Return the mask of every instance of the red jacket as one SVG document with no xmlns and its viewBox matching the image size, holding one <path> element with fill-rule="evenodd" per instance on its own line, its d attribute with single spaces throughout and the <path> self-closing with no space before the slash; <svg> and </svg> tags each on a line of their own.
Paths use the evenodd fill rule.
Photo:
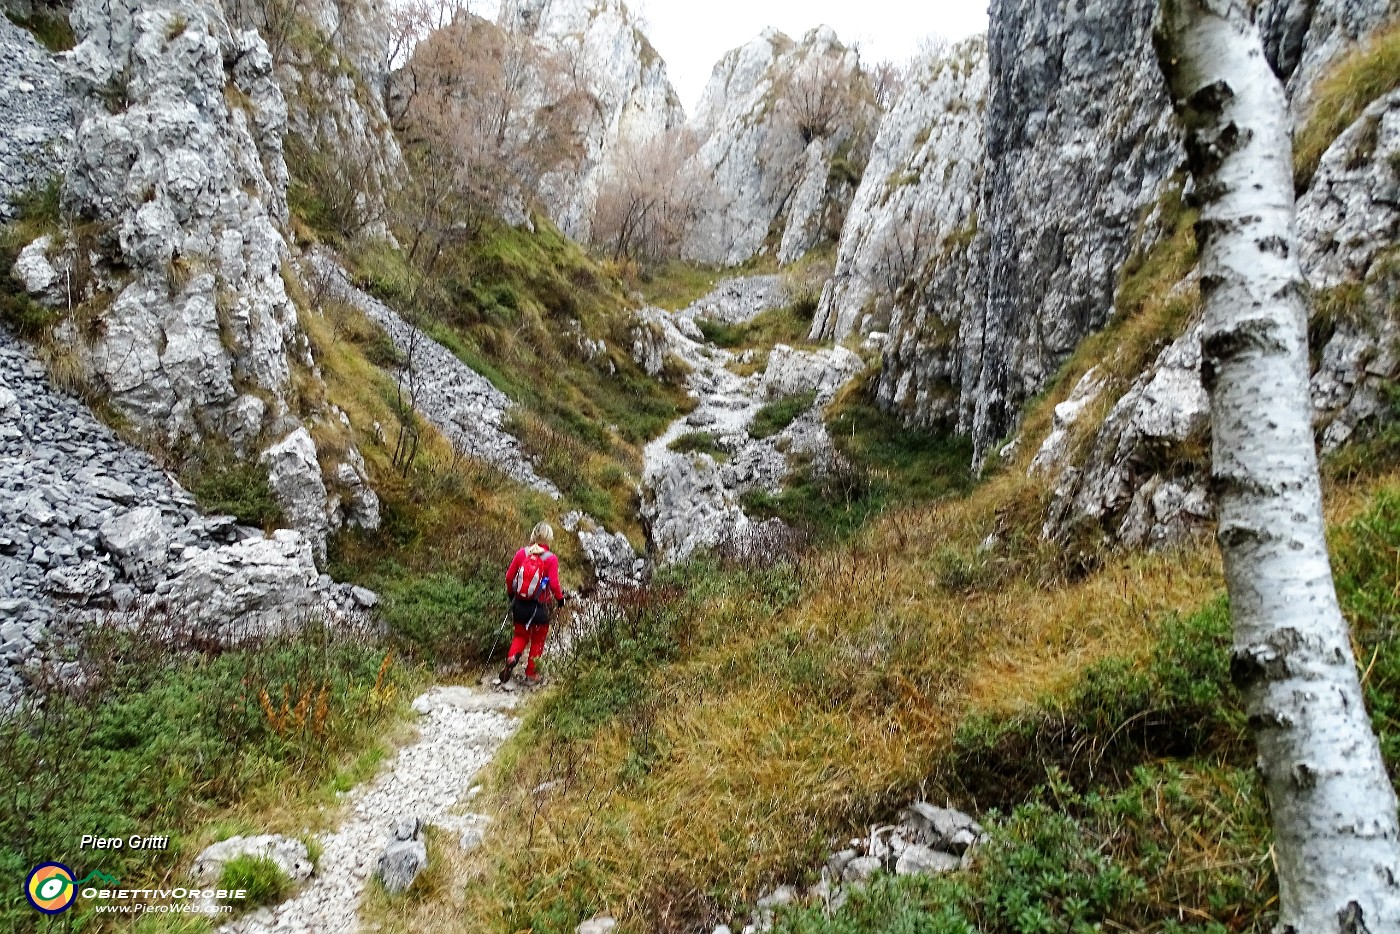
<svg viewBox="0 0 1400 934">
<path fill-rule="evenodd" d="M 526 559 L 527 553 L 533 551 L 537 554 L 542 554 L 545 571 L 549 588 L 556 600 L 562 602 L 564 598 L 564 593 L 559 578 L 559 569 L 557 557 L 542 546 L 532 545 L 518 551 L 507 572 L 506 579 L 507 592 L 512 592 L 516 575 Z"/>
</svg>

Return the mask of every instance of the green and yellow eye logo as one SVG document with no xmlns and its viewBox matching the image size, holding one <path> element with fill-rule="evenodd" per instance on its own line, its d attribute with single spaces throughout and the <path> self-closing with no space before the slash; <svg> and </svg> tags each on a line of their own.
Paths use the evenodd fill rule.
<svg viewBox="0 0 1400 934">
<path fill-rule="evenodd" d="M 77 890 L 72 871 L 62 863 L 51 862 L 38 865 L 29 875 L 25 884 L 25 894 L 30 904 L 37 910 L 43 913 L 53 915 L 61 913 L 71 907 L 76 898 Z"/>
</svg>

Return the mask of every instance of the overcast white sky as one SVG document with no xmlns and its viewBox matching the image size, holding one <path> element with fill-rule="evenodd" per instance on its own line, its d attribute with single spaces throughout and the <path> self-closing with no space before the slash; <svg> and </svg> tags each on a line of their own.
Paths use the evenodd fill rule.
<svg viewBox="0 0 1400 934">
<path fill-rule="evenodd" d="M 987 0 L 628 0 L 629 7 L 644 18 L 649 38 L 667 62 L 669 75 L 689 113 L 693 111 L 715 64 L 725 52 L 752 39 L 766 26 L 775 26 L 795 38 L 823 23 L 832 26 L 845 43 L 858 42 L 867 61 L 905 60 L 913 54 L 924 37 L 932 35 L 955 41 L 986 30 Z M 472 9 L 494 18 L 497 0 L 477 0 Z"/>
</svg>

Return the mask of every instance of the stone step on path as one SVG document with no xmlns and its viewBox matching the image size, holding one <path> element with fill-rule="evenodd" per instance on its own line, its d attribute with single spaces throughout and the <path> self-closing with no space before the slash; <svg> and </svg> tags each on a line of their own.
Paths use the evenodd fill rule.
<svg viewBox="0 0 1400 934">
<path fill-rule="evenodd" d="M 353 306 L 383 328 L 411 366 L 394 374 L 425 418 L 441 431 L 460 453 L 486 461 L 520 483 L 558 500 L 561 495 L 555 484 L 538 474 L 516 438 L 502 428 L 503 421 L 515 403 L 492 383 L 460 360 L 455 354 L 404 319 L 397 311 L 355 286 L 337 259 L 323 248 L 311 251 L 306 260 L 312 274 L 307 279 L 324 288 L 330 296 Z"/>
<path fill-rule="evenodd" d="M 373 781 L 350 792 L 346 818 L 336 830 L 318 837 L 323 853 L 308 884 L 287 901 L 258 911 L 221 927 L 221 934 L 351 934 L 359 930 L 359 905 L 380 854 L 400 821 L 415 819 L 474 841 L 490 819 L 486 816 L 460 812 L 477 775 L 519 725 L 513 713 L 520 699 L 512 695 L 453 686 L 436 686 L 412 702 L 418 715 L 419 740 L 403 748 Z"/>
</svg>

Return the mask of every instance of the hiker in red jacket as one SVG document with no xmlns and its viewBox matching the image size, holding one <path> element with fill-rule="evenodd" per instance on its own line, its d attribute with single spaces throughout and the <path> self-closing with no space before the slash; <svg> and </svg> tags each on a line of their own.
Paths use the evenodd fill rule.
<svg viewBox="0 0 1400 934">
<path fill-rule="evenodd" d="M 536 661 L 543 650 L 549 629 L 551 605 L 563 605 L 566 598 L 559 579 L 558 559 L 550 550 L 555 532 L 547 522 L 539 522 L 530 535 L 531 544 L 517 553 L 509 568 L 506 578 L 514 627 L 514 637 L 509 650 L 507 661 L 496 682 L 504 686 L 510 682 L 513 671 L 528 643 L 529 653 L 524 682 L 527 687 L 537 683 Z"/>
</svg>

